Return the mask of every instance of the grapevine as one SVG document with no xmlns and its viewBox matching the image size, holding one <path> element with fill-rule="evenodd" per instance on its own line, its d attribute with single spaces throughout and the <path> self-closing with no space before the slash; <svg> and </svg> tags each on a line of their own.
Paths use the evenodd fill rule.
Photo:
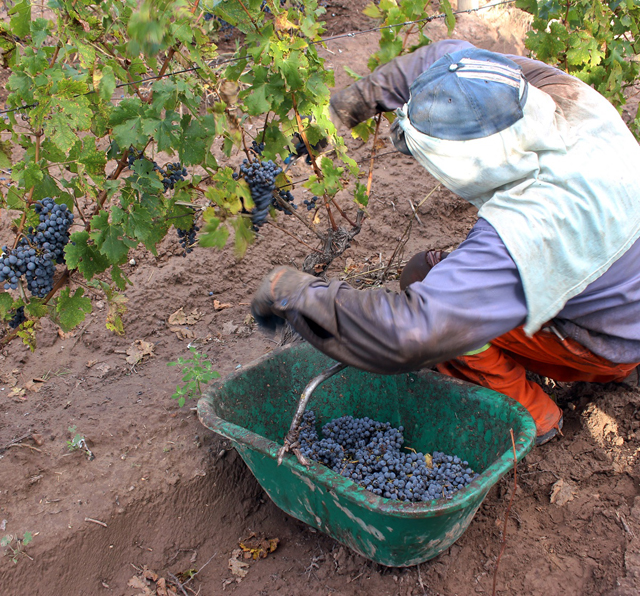
<svg viewBox="0 0 640 596">
<path fill-rule="evenodd" d="M 349 242 L 328 242 L 328 238 L 353 238 L 360 228 L 368 198 L 358 180 L 360 173 L 329 117 L 330 91 L 334 84 L 333 74 L 317 51 L 322 42 L 324 9 L 316 0 L 284 3 L 278 0 L 231 0 L 224 2 L 189 0 L 106 0 L 98 4 L 61 0 L 50 6 L 49 19 L 32 10 L 31 0 L 19 0 L 9 9 L 9 21 L 3 24 L 3 61 L 10 70 L 4 118 L 0 120 L 0 167 L 10 180 L 1 184 L 0 206 L 12 215 L 11 236 L 0 239 L 0 344 L 5 345 L 28 323 L 29 332 L 19 335 L 33 350 L 37 320 L 49 314 L 66 332 L 82 323 L 92 309 L 91 299 L 101 290 L 114 313 L 107 326 L 122 330 L 122 293 L 131 282 L 122 271 L 131 251 L 143 248 L 154 253 L 171 229 L 176 228 L 185 256 L 199 247 L 224 248 L 231 238 L 240 259 L 266 221 L 293 214 L 291 221 L 311 229 L 319 244 L 311 248 L 295 234 L 285 231 L 315 254 L 314 273 L 323 272 Z M 296 187 L 283 171 L 287 160 L 299 158 L 310 171 L 301 184 L 316 198 L 314 218 L 297 214 Z M 220 56 L 218 47 L 232 27 L 237 45 L 232 55 Z M 336 197 L 352 194 L 358 216 L 353 218 Z M 414 1 L 402 0 L 402 11 L 415 12 Z M 84 295 L 88 281 L 92 296 Z"/>
<path fill-rule="evenodd" d="M 630 92 L 636 84 L 640 70 L 636 57 L 640 51 L 640 6 L 634 2 L 621 2 L 614 0 L 598 0 L 594 1 L 574 0 L 563 3 L 552 3 L 533 0 L 516 0 L 516 6 L 532 15 L 533 19 L 525 44 L 537 59 L 555 65 L 592 86 L 620 110 L 627 102 Z M 640 113 L 636 107 L 634 111 L 635 115 L 627 123 L 636 138 L 640 139 Z"/>
</svg>

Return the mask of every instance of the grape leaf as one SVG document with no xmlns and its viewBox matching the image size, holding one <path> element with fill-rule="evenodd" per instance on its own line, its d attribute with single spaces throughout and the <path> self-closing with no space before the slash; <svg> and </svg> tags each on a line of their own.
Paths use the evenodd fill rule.
<svg viewBox="0 0 640 596">
<path fill-rule="evenodd" d="M 82 151 L 79 157 L 78 161 L 85 166 L 90 176 L 95 177 L 103 177 L 106 164 L 106 156 L 104 151 L 98 151 L 96 148 L 96 140 L 94 139 L 86 138 L 83 144 Z"/>
<path fill-rule="evenodd" d="M 46 315 L 48 311 L 48 307 L 39 300 L 32 297 L 29 303 L 25 305 L 25 311 L 30 315 L 35 318 L 40 318 Z"/>
<path fill-rule="evenodd" d="M 111 271 L 111 275 L 112 279 L 116 285 L 119 290 L 124 291 L 127 285 L 132 285 L 132 283 L 128 277 L 124 275 L 121 269 L 117 265 L 113 265 Z"/>
<path fill-rule="evenodd" d="M 0 141 L 0 168 L 7 169 L 11 168 L 12 162 L 12 153 L 11 149 L 12 145 L 10 139 L 5 141 Z"/>
<path fill-rule="evenodd" d="M 215 247 L 221 249 L 225 246 L 229 235 L 229 231 L 225 225 L 220 225 L 221 221 L 219 218 L 215 217 L 213 209 L 210 208 L 204 211 L 204 218 L 205 224 L 202 232 L 199 238 L 199 245 L 205 247 Z"/>
<path fill-rule="evenodd" d="M 89 233 L 85 231 L 71 233 L 70 241 L 65 247 L 65 259 L 66 263 L 69 268 L 77 268 L 87 280 L 92 279 L 96 274 L 106 270 L 109 265 L 108 259 L 98 250 L 96 246 L 88 243 L 89 237 Z"/>
<path fill-rule="evenodd" d="M 13 303 L 13 299 L 9 293 L 5 292 L 0 292 L 0 318 L 4 318 L 5 315 L 12 309 Z"/>
<path fill-rule="evenodd" d="M 240 216 L 231 221 L 235 231 L 235 253 L 238 258 L 242 258 L 246 252 L 249 245 L 253 243 L 255 237 L 251 230 L 251 221 L 249 218 Z"/>
<path fill-rule="evenodd" d="M 123 227 L 118 224 L 113 225 L 108 222 L 108 213 L 103 211 L 92 218 L 91 223 L 92 231 L 89 236 L 95 241 L 101 253 L 107 257 L 110 263 L 115 264 L 122 263 L 127 257 L 129 250 L 128 244 L 125 240 Z"/>
<path fill-rule="evenodd" d="M 105 100 L 110 100 L 116 88 L 116 78 L 112 67 L 107 65 L 103 67 L 101 71 L 97 71 L 101 74 L 98 81 L 98 91 L 101 98 Z M 94 85 L 95 83 L 95 73 L 94 75 Z"/>
<path fill-rule="evenodd" d="M 56 312 L 59 324 L 63 331 L 67 332 L 79 325 L 92 310 L 91 302 L 89 298 L 83 297 L 84 289 L 79 287 L 72 296 L 70 293 L 70 288 L 62 288 L 56 304 Z"/>
<path fill-rule="evenodd" d="M 24 0 L 18 3 L 9 10 L 8 14 L 11 15 L 10 26 L 13 34 L 20 38 L 27 36 L 30 32 L 31 22 L 31 0 Z"/>
<path fill-rule="evenodd" d="M 112 112 L 108 122 L 112 126 L 114 138 L 121 147 L 138 146 L 142 146 L 147 143 L 148 137 L 142 132 L 142 123 L 144 111 L 140 99 L 136 97 L 124 99 Z"/>
</svg>

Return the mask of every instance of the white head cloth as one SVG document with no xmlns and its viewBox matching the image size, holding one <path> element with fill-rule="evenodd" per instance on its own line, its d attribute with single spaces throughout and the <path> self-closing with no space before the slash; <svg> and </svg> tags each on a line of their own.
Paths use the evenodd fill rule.
<svg viewBox="0 0 640 596">
<path fill-rule="evenodd" d="M 514 260 L 522 279 L 528 310 L 525 332 L 531 336 L 560 311 L 568 300 L 583 291 L 587 285 L 603 274 L 613 262 L 625 253 L 640 235 L 640 147 L 612 105 L 602 96 L 586 85 L 567 86 L 571 94 L 558 105 L 548 94 L 530 85 L 523 117 L 510 127 L 488 137 L 465 141 L 442 140 L 425 135 L 413 127 L 407 116 L 407 104 L 397 112 L 407 146 L 416 159 L 445 186 L 478 208 L 480 216 L 493 225 Z"/>
</svg>

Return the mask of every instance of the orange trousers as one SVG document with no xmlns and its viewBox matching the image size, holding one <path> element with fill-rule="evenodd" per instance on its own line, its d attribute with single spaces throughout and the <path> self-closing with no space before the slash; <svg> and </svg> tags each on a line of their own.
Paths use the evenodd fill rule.
<svg viewBox="0 0 640 596">
<path fill-rule="evenodd" d="M 522 404 L 534 418 L 538 436 L 545 434 L 558 425 L 563 413 L 538 384 L 526 378 L 526 370 L 563 382 L 583 381 L 603 383 L 621 381 L 631 373 L 638 364 L 616 364 L 596 355 L 570 338 L 561 339 L 547 327 L 531 337 L 526 336 L 520 327 L 491 341 L 488 348 L 475 354 L 461 356 L 453 360 L 439 364 L 437 368 L 441 373 L 486 387 L 506 395 Z"/>
</svg>

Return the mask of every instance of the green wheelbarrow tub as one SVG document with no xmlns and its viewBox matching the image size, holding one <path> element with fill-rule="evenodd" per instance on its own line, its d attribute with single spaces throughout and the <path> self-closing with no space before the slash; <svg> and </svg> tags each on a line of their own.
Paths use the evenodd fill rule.
<svg viewBox="0 0 640 596">
<path fill-rule="evenodd" d="M 198 403 L 198 417 L 206 427 L 229 439 L 274 503 L 290 515 L 325 533 L 372 561 L 389 566 L 412 566 L 433 558 L 453 544 L 465 531 L 490 488 L 513 467 L 512 429 L 514 435 L 516 459 L 521 460 L 532 448 L 535 437 L 535 424 L 526 410 L 516 402 L 501 394 L 429 371 L 396 375 L 376 375 L 348 367 L 316 388 L 308 407 L 315 411 L 319 425 L 344 415 L 370 418 L 404 427 L 405 445 L 423 453 L 442 451 L 467 460 L 479 477 L 451 498 L 422 503 L 405 503 L 377 496 L 319 463 L 305 468 L 291 453 L 286 455 L 281 466 L 277 466 L 277 452 L 288 430 L 301 393 L 309 381 L 334 362 L 306 343 L 277 349 L 233 374 L 214 383 Z"/>
</svg>

